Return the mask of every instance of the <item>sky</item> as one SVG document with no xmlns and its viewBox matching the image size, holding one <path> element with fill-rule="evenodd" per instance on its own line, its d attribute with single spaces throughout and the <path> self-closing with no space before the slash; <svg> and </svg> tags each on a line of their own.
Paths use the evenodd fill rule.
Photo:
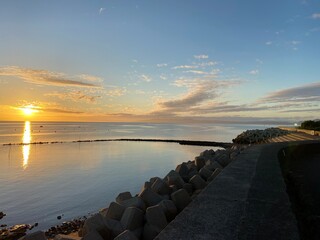
<svg viewBox="0 0 320 240">
<path fill-rule="evenodd" d="M 1 0 L 0 8 L 0 121 L 73 121 L 203 123 L 294 123 L 300 121 L 319 118 L 320 100 L 320 2 L 315 0 L 271 0 L 267 1 L 251 0 L 110 0 L 54 0 L 30 0 L 26 1 Z"/>
</svg>

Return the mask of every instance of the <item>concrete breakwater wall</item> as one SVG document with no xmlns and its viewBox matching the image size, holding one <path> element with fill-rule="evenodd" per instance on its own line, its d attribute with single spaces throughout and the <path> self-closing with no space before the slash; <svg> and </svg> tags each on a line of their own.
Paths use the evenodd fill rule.
<svg viewBox="0 0 320 240">
<path fill-rule="evenodd" d="M 153 177 L 142 186 L 140 193 L 133 195 L 129 192 L 122 192 L 116 197 L 115 201 L 110 203 L 109 206 L 86 220 L 80 229 L 77 236 L 69 236 L 60 234 L 53 236 L 46 235 L 41 231 L 26 235 L 21 240 L 33 239 L 44 240 L 48 238 L 70 240 L 80 239 L 85 240 L 105 240 L 114 239 L 118 240 L 125 239 L 146 239 L 144 240 L 154 239 L 167 225 L 170 222 L 206 187 L 208 183 L 212 181 L 246 146 L 235 145 L 225 150 L 207 150 L 203 152 L 192 161 L 184 162 L 178 165 L 175 170 L 170 171 L 164 178 L 157 177 Z"/>
</svg>

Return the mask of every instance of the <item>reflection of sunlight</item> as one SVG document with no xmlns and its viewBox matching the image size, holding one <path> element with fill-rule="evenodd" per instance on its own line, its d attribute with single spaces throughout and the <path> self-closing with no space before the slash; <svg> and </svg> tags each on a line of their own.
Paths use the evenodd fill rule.
<svg viewBox="0 0 320 240">
<path fill-rule="evenodd" d="M 29 156 L 30 152 L 31 134 L 31 125 L 29 121 L 26 121 L 25 124 L 24 129 L 23 140 L 23 144 L 24 144 L 22 148 L 23 160 L 23 167 L 25 170 L 28 164 Z"/>
</svg>

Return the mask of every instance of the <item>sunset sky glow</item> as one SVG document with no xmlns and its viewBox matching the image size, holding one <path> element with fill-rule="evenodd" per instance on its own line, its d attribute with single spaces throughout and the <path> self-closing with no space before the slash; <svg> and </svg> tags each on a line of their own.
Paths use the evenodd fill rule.
<svg viewBox="0 0 320 240">
<path fill-rule="evenodd" d="M 29 1 L 3 0 L 0 9 L 0 121 L 20 121 L 24 120 L 55 121 L 183 122 L 284 123 L 319 118 L 320 102 L 320 2 L 308 0 L 257 1 L 253 0 L 240 1 L 236 0 L 215 1 L 211 0 L 160 0 L 108 0 Z"/>
</svg>

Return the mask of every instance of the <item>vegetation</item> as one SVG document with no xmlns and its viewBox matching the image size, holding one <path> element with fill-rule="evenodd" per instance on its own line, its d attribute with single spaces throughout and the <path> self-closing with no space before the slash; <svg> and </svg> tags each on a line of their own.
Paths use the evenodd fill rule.
<svg viewBox="0 0 320 240">
<path fill-rule="evenodd" d="M 320 120 L 312 121 L 313 120 L 308 120 L 306 121 L 305 121 L 301 123 L 301 127 L 300 127 L 301 129 L 314 130 L 320 130 Z"/>
</svg>

